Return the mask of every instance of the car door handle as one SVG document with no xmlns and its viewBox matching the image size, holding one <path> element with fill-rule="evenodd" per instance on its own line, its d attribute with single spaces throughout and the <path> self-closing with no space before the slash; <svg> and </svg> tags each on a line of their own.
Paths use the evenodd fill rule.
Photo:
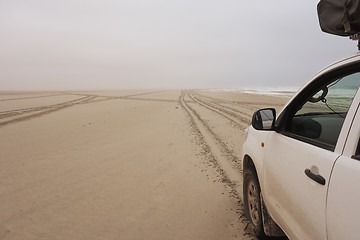
<svg viewBox="0 0 360 240">
<path fill-rule="evenodd" d="M 314 174 L 313 171 L 312 173 L 310 169 L 306 169 L 305 172 L 305 173 L 309 178 L 322 185 L 325 185 L 325 181 L 326 182 L 324 178 L 320 175 L 318 174 Z"/>
</svg>

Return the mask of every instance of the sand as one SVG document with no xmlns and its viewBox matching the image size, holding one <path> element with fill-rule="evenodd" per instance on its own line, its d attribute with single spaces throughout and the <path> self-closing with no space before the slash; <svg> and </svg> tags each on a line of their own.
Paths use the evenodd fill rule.
<svg viewBox="0 0 360 240">
<path fill-rule="evenodd" d="M 249 125 L 252 114 L 256 109 L 273 106 L 279 110 L 290 98 L 248 94 L 205 91 L 173 91 L 125 90 L 120 91 L 64 92 L 0 92 L 0 239 L 37 239 L 87 239 L 255 239 L 251 233 L 251 226 L 244 216 L 241 196 L 242 190 L 241 151 L 244 129 Z"/>
</svg>

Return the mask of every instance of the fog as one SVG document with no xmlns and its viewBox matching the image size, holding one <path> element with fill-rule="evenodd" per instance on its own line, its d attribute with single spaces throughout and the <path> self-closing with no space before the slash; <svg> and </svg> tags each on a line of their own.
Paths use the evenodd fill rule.
<svg viewBox="0 0 360 240">
<path fill-rule="evenodd" d="M 316 9 L 317 1 L 285 0 L 272 1 L 206 0 L 184 0 L 180 1 L 160 0 L 105 0 L 101 1 L 79 0 L 0 0 L 0 90 L 77 90 L 100 89 L 161 88 L 296 88 L 301 86 L 323 67 L 339 59 L 357 52 L 357 42 L 321 32 L 318 22 Z"/>
</svg>

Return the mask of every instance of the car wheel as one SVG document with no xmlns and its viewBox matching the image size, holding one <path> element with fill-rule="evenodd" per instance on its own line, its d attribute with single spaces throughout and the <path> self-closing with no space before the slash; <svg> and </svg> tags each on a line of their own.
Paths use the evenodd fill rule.
<svg viewBox="0 0 360 240">
<path fill-rule="evenodd" d="M 254 226 L 254 233 L 256 237 L 261 238 L 265 237 L 263 227 L 261 207 L 260 192 L 260 188 L 256 173 L 248 168 L 244 173 L 243 191 L 244 197 L 244 202 L 245 212 L 248 218 Z"/>
</svg>

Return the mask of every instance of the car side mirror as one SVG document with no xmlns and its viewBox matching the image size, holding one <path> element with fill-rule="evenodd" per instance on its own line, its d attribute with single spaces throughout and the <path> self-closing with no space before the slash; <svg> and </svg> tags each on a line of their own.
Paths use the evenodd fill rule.
<svg viewBox="0 0 360 240">
<path fill-rule="evenodd" d="M 252 121 L 252 126 L 257 130 L 274 130 L 275 128 L 276 110 L 273 108 L 267 108 L 265 109 L 261 109 L 257 111 L 253 114 Z"/>
</svg>

